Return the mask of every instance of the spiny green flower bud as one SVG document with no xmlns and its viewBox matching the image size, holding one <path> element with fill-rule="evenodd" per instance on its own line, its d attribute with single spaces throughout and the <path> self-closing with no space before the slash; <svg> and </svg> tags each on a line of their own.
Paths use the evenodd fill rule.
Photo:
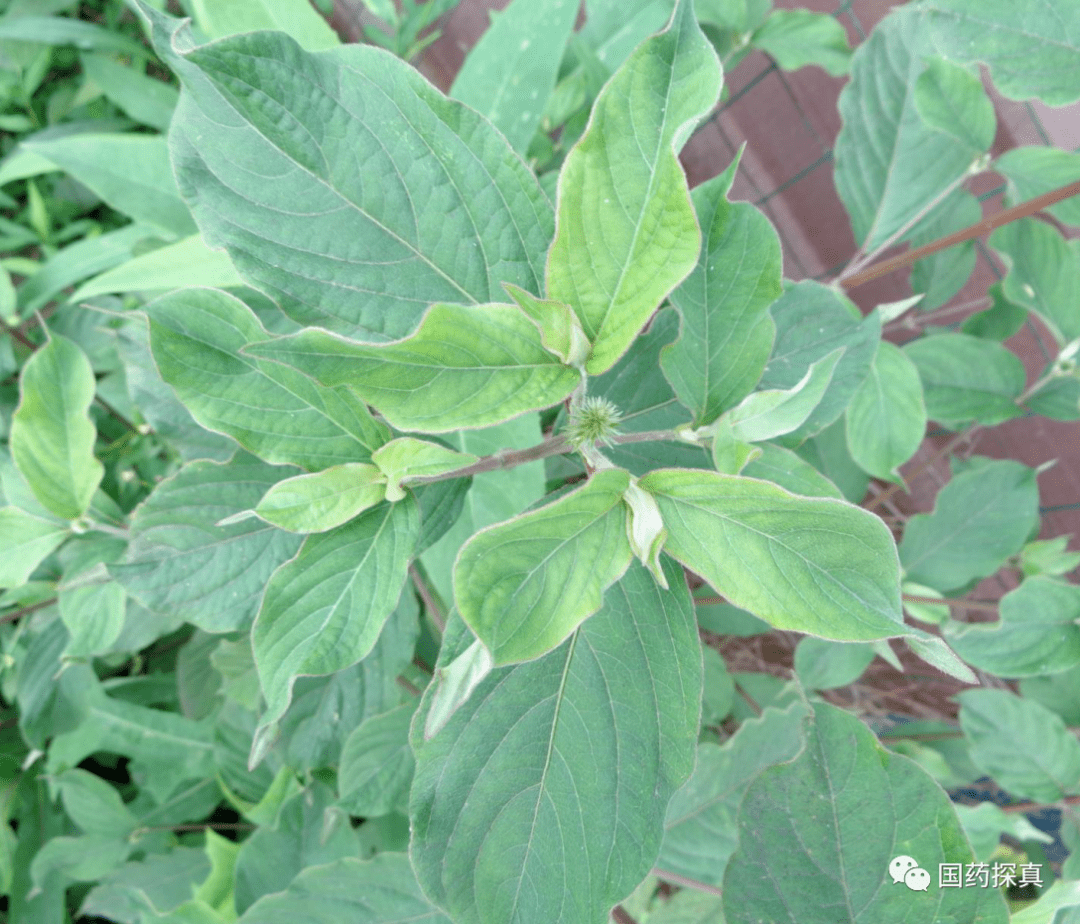
<svg viewBox="0 0 1080 924">
<path fill-rule="evenodd" d="M 622 420 L 622 415 L 616 406 L 606 399 L 598 397 L 585 398 L 579 407 L 572 410 L 569 424 L 566 430 L 566 439 L 578 450 L 599 443 L 611 446 L 611 439 L 617 433 L 616 426 Z"/>
</svg>

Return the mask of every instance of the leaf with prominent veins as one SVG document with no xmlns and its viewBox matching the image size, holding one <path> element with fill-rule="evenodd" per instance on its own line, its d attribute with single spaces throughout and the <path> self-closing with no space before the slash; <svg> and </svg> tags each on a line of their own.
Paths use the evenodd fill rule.
<svg viewBox="0 0 1080 924">
<path fill-rule="evenodd" d="M 549 254 L 546 275 L 548 296 L 573 307 L 594 347 L 585 368 L 593 375 L 605 372 L 623 355 L 665 296 L 693 269 L 702 242 L 686 180 L 676 154 L 694 126 L 716 102 L 722 81 L 718 59 L 696 22 L 692 2 L 682 0 L 667 28 L 641 44 L 608 82 L 595 103 L 587 130 L 567 156 L 558 181 L 556 235 Z"/>
<path fill-rule="evenodd" d="M 284 363 L 328 386 L 346 385 L 366 402 L 380 411 L 393 426 L 406 431 L 437 433 L 488 426 L 563 401 L 581 381 L 579 371 L 563 363 L 543 346 L 541 331 L 515 304 L 466 305 L 435 304 L 429 309 L 416 333 L 407 339 L 384 345 L 363 344 L 315 329 L 245 347 L 245 354 Z"/>
</svg>

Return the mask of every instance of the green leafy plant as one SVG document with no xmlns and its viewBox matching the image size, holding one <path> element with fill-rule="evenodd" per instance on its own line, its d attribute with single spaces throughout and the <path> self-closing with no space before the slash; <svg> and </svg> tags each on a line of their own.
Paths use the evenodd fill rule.
<svg viewBox="0 0 1080 924">
<path fill-rule="evenodd" d="M 11 0 L 0 19 L 7 145 L 0 165 L 7 250 L 0 279 L 0 395 L 7 450 L 0 459 L 0 620 L 4 814 L 0 830 L 0 886 L 11 922 L 101 918 L 121 922 L 598 922 L 1070 921 L 1080 903 L 1076 850 L 1059 867 L 1043 861 L 1046 838 L 1016 810 L 1060 806 L 1066 846 L 1079 844 L 1080 746 L 1075 737 L 1080 607 L 1068 537 L 1040 538 L 1038 470 L 1013 460 L 957 456 L 930 513 L 888 513 L 931 420 L 962 437 L 1029 412 L 1080 420 L 1080 314 L 1074 306 L 1080 251 L 1036 210 L 1074 227 L 1080 163 L 1071 151 L 1016 149 L 990 163 L 995 113 L 973 65 L 983 62 L 1003 95 L 1060 105 L 1080 99 L 1076 13 L 1066 29 L 1047 11 L 972 0 L 923 0 L 894 10 L 853 54 L 835 18 L 753 2 L 589 2 L 581 30 L 570 0 L 517 0 L 495 18 L 445 97 L 404 60 L 423 50 L 420 35 L 450 4 L 368 4 L 393 29 L 370 45 L 343 45 L 307 3 L 189 3 L 183 20 L 148 2 L 35 7 Z M 757 48 L 788 70 L 812 64 L 852 78 L 841 95 L 835 178 L 860 249 L 832 283 L 783 280 L 780 239 L 758 208 L 729 198 L 740 159 L 691 191 L 677 155 L 722 98 L 724 73 Z M 963 688 L 958 717 L 897 723 L 840 707 L 826 691 L 867 688 L 875 660 Z M 992 166 L 1014 204 L 996 217 L 989 243 L 1009 266 L 987 307 L 954 330 L 911 320 L 948 304 L 971 272 L 969 241 L 986 227 L 965 181 Z M 734 670 L 717 640 L 790 637 L 800 635 L 790 668 Z M 915 297 L 862 314 L 844 290 L 910 263 Z M 1057 351 L 1033 383 L 1004 341 L 1031 316 L 1047 327 Z M 948 794 L 986 775 L 1010 795 L 1011 808 L 957 806 Z M 994 862 L 1016 875 L 950 889 L 937 877 Z M 982 579 L 1005 572 L 1016 582 L 999 603 L 966 598 Z M 908 327 L 925 330 L 905 344 L 883 338 Z M 895 874 L 909 856 L 927 882 Z"/>
</svg>

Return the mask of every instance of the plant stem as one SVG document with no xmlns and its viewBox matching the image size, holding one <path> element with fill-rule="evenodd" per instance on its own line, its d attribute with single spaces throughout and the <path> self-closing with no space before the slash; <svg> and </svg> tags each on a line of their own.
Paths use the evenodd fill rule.
<svg viewBox="0 0 1080 924">
<path fill-rule="evenodd" d="M 982 425 L 975 425 L 959 433 L 906 479 L 909 483 L 937 462 L 944 458 L 958 445 L 980 429 Z M 864 509 L 871 511 L 901 490 L 901 485 L 893 483 L 887 489 L 864 505 Z"/>
<path fill-rule="evenodd" d="M 722 895 L 721 889 L 712 885 L 696 880 L 678 875 L 655 867 L 651 872 L 651 874 L 668 883 L 718 896 Z"/>
<path fill-rule="evenodd" d="M 955 180 L 924 206 L 907 222 L 891 235 L 872 252 L 861 256 L 857 252 L 848 266 L 844 269 L 836 280 L 837 284 L 843 285 L 845 280 L 850 277 L 857 276 L 862 269 L 895 244 L 912 228 L 922 220 L 940 204 L 967 179 L 970 174 L 967 173 Z"/>
<path fill-rule="evenodd" d="M 988 601 L 973 601 L 957 599 L 931 597 L 918 595 L 902 594 L 902 600 L 909 602 L 934 605 L 954 606 L 961 609 L 975 611 L 998 612 L 998 604 Z"/>
<path fill-rule="evenodd" d="M 849 289 L 890 273 L 949 247 L 991 232 L 1002 225 L 1030 216 L 1043 209 L 1080 193 L 1080 180 L 1072 183 L 986 218 L 967 228 L 946 236 L 928 244 L 911 250 L 838 280 L 844 287 Z"/>
<path fill-rule="evenodd" d="M 441 633 L 445 632 L 446 619 L 440 608 L 432 590 L 427 583 L 414 563 L 410 563 L 409 568 L 409 574 L 431 618 Z"/>
<path fill-rule="evenodd" d="M 562 436 L 552 436 L 533 446 L 522 450 L 504 450 L 482 458 L 474 464 L 442 474 L 412 478 L 408 480 L 409 485 L 427 484 L 445 480 L 468 477 L 487 472 L 511 468 L 554 455 L 572 452 L 571 444 Z M 617 444 L 673 440 L 680 439 L 674 430 L 658 430 L 612 436 L 611 442 Z"/>
<path fill-rule="evenodd" d="M 10 613 L 0 615 L 0 623 L 8 623 L 58 602 L 58 598 L 54 597 L 34 604 L 22 607 Z"/>
<path fill-rule="evenodd" d="M 611 912 L 611 920 L 619 924 L 637 924 L 637 921 L 620 905 L 615 906 Z"/>
</svg>

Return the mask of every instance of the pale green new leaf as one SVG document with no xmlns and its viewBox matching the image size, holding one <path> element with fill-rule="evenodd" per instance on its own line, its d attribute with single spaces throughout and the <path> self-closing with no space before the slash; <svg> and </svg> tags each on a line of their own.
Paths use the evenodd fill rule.
<svg viewBox="0 0 1080 924">
<path fill-rule="evenodd" d="M 93 370 L 83 351 L 72 341 L 54 334 L 26 363 L 20 377 L 20 401 L 12 420 L 9 441 L 13 460 L 39 502 L 51 512 L 64 519 L 73 520 L 85 514 L 104 473 L 103 465 L 94 456 L 96 430 L 88 415 L 96 387 Z"/>
<path fill-rule="evenodd" d="M 340 526 L 384 499 L 386 492 L 385 480 L 377 467 L 366 463 L 347 463 L 315 473 L 296 476 L 278 482 L 269 489 L 253 510 L 258 516 L 273 526 L 296 533 L 322 533 Z"/>
<path fill-rule="evenodd" d="M 80 133 L 56 138 L 23 142 L 26 149 L 44 157 L 85 185 L 109 205 L 136 221 L 154 228 L 169 238 L 186 237 L 196 231 L 195 224 L 176 188 L 164 136 L 130 133 L 104 134 Z"/>
<path fill-rule="evenodd" d="M 806 690 L 826 690 L 845 686 L 858 680 L 875 656 L 874 648 L 868 643 L 842 643 L 805 636 L 798 644 L 795 651 L 794 665 L 795 673 Z"/>
<path fill-rule="evenodd" d="M 916 365 L 923 387 L 927 418 L 955 430 L 972 421 L 991 426 L 1023 414 L 1016 401 L 1024 387 L 1026 377 L 1023 365 L 1017 356 L 999 343 L 960 333 L 942 333 L 923 336 L 905 345 L 901 351 Z"/>
<path fill-rule="evenodd" d="M 928 11 L 927 25 L 940 54 L 965 62 L 980 62 L 988 65 L 996 87 L 1007 97 L 1021 102 L 1035 95 L 1051 106 L 1063 106 L 1080 99 L 1080 8 L 1073 4 L 1041 0 L 930 0 L 922 6 Z"/>
<path fill-rule="evenodd" d="M 598 471 L 582 486 L 551 503 L 509 521 L 483 529 L 463 547 L 455 564 L 453 577 L 455 602 L 464 621 L 491 652 L 496 666 L 534 659 L 554 649 L 602 605 L 604 591 L 627 570 L 632 554 L 627 534 L 627 511 L 622 498 L 630 483 L 628 473 L 621 470 Z"/>
<path fill-rule="evenodd" d="M 396 503 L 384 502 L 335 530 L 308 536 L 296 557 L 279 568 L 270 578 L 251 634 L 260 681 L 267 707 L 260 721 L 262 730 L 268 729 L 282 716 L 290 702 L 297 676 L 329 674 L 355 664 L 369 653 L 398 602 L 419 533 L 418 505 L 411 496 Z"/>
<path fill-rule="evenodd" d="M 244 284 L 225 252 L 209 249 L 198 233 L 176 242 L 132 258 L 94 277 L 81 285 L 70 297 L 73 302 L 101 295 L 122 292 L 156 292 L 194 286 L 215 288 L 238 287 Z"/>
<path fill-rule="evenodd" d="M 707 741 L 699 745 L 694 773 L 682 788 L 675 793 L 668 807 L 665 834 L 657 869 L 715 886 L 720 886 L 726 865 L 737 844 L 736 816 L 740 802 L 751 780 L 765 767 L 794 758 L 803 747 L 803 724 L 809 710 L 801 700 L 784 707 L 766 707 L 761 715 L 742 722 L 737 732 L 720 746 Z"/>
<path fill-rule="evenodd" d="M 680 339 L 661 350 L 660 365 L 682 403 L 692 411 L 694 424 L 706 425 L 751 392 L 760 378 L 772 348 L 776 328 L 767 309 L 780 295 L 782 259 L 779 239 L 767 218 L 749 203 L 729 203 L 727 196 L 739 158 L 723 174 L 694 188 L 691 195 L 704 238 L 698 262 L 689 276 L 669 296 L 682 318 Z"/>
<path fill-rule="evenodd" d="M 899 921 L 957 921 L 1007 924 L 1008 912 L 1002 890 L 933 888 L 921 894 L 893 881 L 888 867 L 896 855 L 916 857 L 929 883 L 941 863 L 969 864 L 975 859 L 948 796 L 934 780 L 911 759 L 887 752 L 858 718 L 826 703 L 816 703 L 804 750 L 793 761 L 769 767 L 752 782 L 738 812 L 739 845 L 728 864 L 722 885 L 725 918 L 728 924 L 751 924 L 766 920 L 773 924 L 871 924 Z"/>
<path fill-rule="evenodd" d="M 952 136 L 968 146 L 974 155 L 986 152 L 993 142 L 996 129 L 996 118 L 993 105 L 977 75 L 966 68 L 937 57 L 929 59 L 926 70 L 915 81 L 914 102 L 916 110 L 927 126 Z"/>
<path fill-rule="evenodd" d="M 543 345 L 563 362 L 579 369 L 583 366 L 591 347 L 577 316 L 570 307 L 560 302 L 540 299 L 511 284 L 506 284 L 504 288 L 518 306 L 539 327 Z"/>
<path fill-rule="evenodd" d="M 745 465 L 741 472 L 745 476 L 774 482 L 792 493 L 810 496 L 830 497 L 843 500 L 843 495 L 833 483 L 809 463 L 790 450 L 767 443 L 757 447 L 763 453 Z"/>
<path fill-rule="evenodd" d="M 1068 670 L 1080 664 L 1080 588 L 1049 577 L 1037 576 L 1028 578 L 1001 599 L 999 607 L 1000 620 L 993 623 L 965 624 L 945 623 L 946 636 L 950 644 L 963 659 L 976 667 L 1004 678 L 1042 677 L 1052 673 Z"/>
<path fill-rule="evenodd" d="M 641 487 L 656 496 L 669 534 L 664 550 L 701 576 L 726 599 L 778 628 L 839 640 L 871 640 L 907 634 L 902 618 L 899 587 L 899 564 L 892 535 L 878 517 L 840 500 L 799 497 L 773 484 L 755 479 L 703 471 L 669 469 L 654 471 L 640 480 Z"/>
<path fill-rule="evenodd" d="M 132 596 L 156 612 L 174 614 L 212 633 L 246 629 L 255 615 L 267 580 L 276 568 L 296 554 L 302 539 L 253 518 L 221 528 L 215 525 L 224 518 L 254 507 L 269 487 L 298 470 L 268 465 L 241 453 L 224 466 L 201 460 L 187 465 L 159 485 L 136 512 L 131 525 L 132 543 L 124 561 L 109 565 L 110 572 Z"/>
<path fill-rule="evenodd" d="M 1017 204 L 1080 180 L 1080 153 L 1052 147 L 1036 146 L 1023 146 L 1008 151 L 994 161 L 993 169 L 1007 179 L 1007 196 L 1010 204 Z M 1061 222 L 1074 227 L 1080 227 L 1080 197 L 1074 196 L 1045 208 Z"/>
<path fill-rule="evenodd" d="M 844 27 L 835 16 L 803 9 L 776 9 L 750 39 L 751 44 L 771 55 L 783 70 L 792 71 L 808 65 L 818 65 L 834 76 L 844 76 L 849 70 L 852 54 Z"/>
<path fill-rule="evenodd" d="M 346 921 L 367 924 L 452 924 L 451 920 L 427 901 L 419 887 L 407 857 L 403 854 L 383 853 L 367 861 L 352 857 L 306 868 L 282 890 L 261 898 L 239 918 L 237 924 L 294 924 L 299 920 L 312 924 L 341 924 Z"/>
<path fill-rule="evenodd" d="M 1060 346 L 1080 336 L 1080 313 L 1076 305 L 1076 294 L 1080 289 L 1080 251 L 1048 223 L 1032 218 L 1027 218 L 1009 223 L 995 230 L 988 243 L 1005 258 L 1010 270 L 1003 283 L 1003 294 L 1009 301 L 1035 312 L 1047 323 Z"/>
<path fill-rule="evenodd" d="M 844 123 L 835 145 L 835 184 L 850 217 L 854 235 L 865 251 L 873 251 L 912 223 L 946 188 L 962 180 L 975 158 L 968 144 L 926 125 L 915 107 L 915 84 L 925 68 L 925 57 L 930 51 L 923 5 L 896 10 L 880 23 L 854 54 L 850 82 L 842 91 L 838 106 Z"/>
<path fill-rule="evenodd" d="M 524 153 L 539 124 L 541 115 L 554 86 L 566 43 L 572 31 L 579 6 L 574 0 L 517 0 L 501 11 L 468 54 L 450 90 L 452 96 L 486 116 L 505 136 L 515 150 Z"/>
<path fill-rule="evenodd" d="M 1054 803 L 1080 788 L 1080 741 L 1070 733 L 1061 718 L 1041 704 L 1000 689 L 976 689 L 965 691 L 957 696 L 961 705 L 959 720 L 969 745 L 971 758 L 978 767 L 1014 796 L 1038 802 Z"/>
<path fill-rule="evenodd" d="M 564 364 L 543 346 L 539 329 L 516 305 L 494 304 L 472 306 L 439 304 L 431 306 L 413 337 L 385 345 L 367 345 L 314 329 L 247 347 L 245 354 L 296 368 L 328 387 L 346 385 L 398 429 L 434 433 L 487 426 L 560 402 L 568 396 L 581 380 L 578 371 Z"/>
<path fill-rule="evenodd" d="M 528 663 L 494 669 L 437 736 L 424 742 L 422 731 L 431 693 L 426 694 L 413 726 L 412 743 L 417 762 L 411 798 L 412 861 L 425 892 L 461 924 L 606 924 L 611 906 L 629 895 L 656 862 L 667 800 L 692 770 L 701 698 L 701 653 L 689 597 L 679 567 L 667 559 L 662 562 L 671 591 L 661 590 L 645 568 L 635 564 L 607 594 L 604 606 L 555 651 Z M 447 664 L 473 641 L 460 619 L 449 622 L 439 663 Z"/>
<path fill-rule="evenodd" d="M 981 459 L 983 464 L 974 469 L 956 474 L 939 493 L 932 514 L 917 514 L 909 519 L 899 548 L 900 559 L 907 578 L 946 593 L 994 573 L 1012 555 L 1019 551 L 1039 522 L 1039 498 L 1035 470 L 1014 461 Z"/>
<path fill-rule="evenodd" d="M 587 130 L 567 156 L 559 176 L 557 198 L 557 231 L 547 260 L 547 295 L 574 308 L 594 348 L 586 367 L 590 374 L 599 374 L 610 368 L 626 350 L 665 296 L 689 273 L 697 261 L 701 238 L 683 171 L 676 156 L 694 126 L 717 101 L 722 78 L 716 55 L 697 25 L 691 0 L 680 0 L 668 28 L 643 43 L 609 80 L 594 105 Z"/>
<path fill-rule="evenodd" d="M 286 366 L 252 357 L 241 351 L 249 344 L 267 340 L 268 334 L 252 310 L 235 296 L 215 289 L 188 289 L 164 296 L 145 307 L 150 320 L 151 348 L 161 374 L 202 427 L 229 435 L 254 454 L 274 464 L 292 463 L 313 471 L 338 463 L 368 460 L 372 451 L 389 438 L 389 428 L 373 419 L 363 402 L 347 389 L 326 388 Z"/>
<path fill-rule="evenodd" d="M 448 449 L 438 444 L 409 437 L 399 437 L 379 448 L 372 456 L 372 460 L 386 479 L 386 498 L 391 501 L 400 500 L 404 495 L 402 482 L 408 479 L 445 474 L 470 465 L 480 460 L 477 456 Z"/>
<path fill-rule="evenodd" d="M 415 69 L 386 51 L 357 43 L 311 55 L 284 33 L 258 32 L 234 36 L 197 48 L 184 25 L 148 9 L 156 48 L 185 84 L 169 140 L 180 190 L 210 247 L 225 247 L 240 273 L 300 325 L 317 325 L 372 342 L 396 340 L 413 332 L 430 303 L 484 303 L 500 297 L 506 280 L 539 295 L 542 283 L 544 254 L 553 233 L 552 208 L 535 177 L 492 125 L 464 105 L 445 98 Z"/>
<path fill-rule="evenodd" d="M 122 800 L 118 791 L 99 776 L 82 769 L 75 768 L 66 771 L 58 776 L 54 783 L 59 789 L 66 813 L 85 834 L 124 838 L 136 828 L 136 818 Z"/>
<path fill-rule="evenodd" d="M 765 441 L 791 432 L 802 426 L 820 402 L 832 379 L 835 369 L 845 350 L 841 347 L 811 365 L 801 380 L 790 389 L 773 389 L 754 392 L 724 416 L 731 426 L 733 438 L 749 442 Z"/>
<path fill-rule="evenodd" d="M 882 341 L 868 376 L 855 393 L 845 413 L 847 443 L 853 458 L 868 473 L 885 480 L 899 480 L 898 466 L 908 460 L 918 449 L 926 430 L 927 414 L 918 369 L 902 350 L 893 344 Z"/>
<path fill-rule="evenodd" d="M 307 0 L 192 0 L 191 9 L 197 23 L 204 33 L 212 39 L 259 30 L 276 30 L 287 33 L 308 51 L 319 51 L 339 46 L 339 39 L 328 23 Z"/>
</svg>

